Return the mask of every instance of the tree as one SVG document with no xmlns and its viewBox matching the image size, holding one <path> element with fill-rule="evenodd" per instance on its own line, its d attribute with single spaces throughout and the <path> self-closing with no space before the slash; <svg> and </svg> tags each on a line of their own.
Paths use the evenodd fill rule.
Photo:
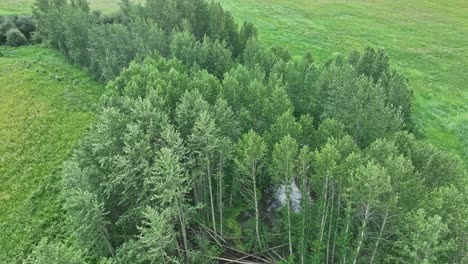
<svg viewBox="0 0 468 264">
<path fill-rule="evenodd" d="M 90 65 L 89 42 L 89 30 L 91 27 L 91 23 L 89 15 L 89 9 L 87 1 L 72 1 L 71 5 L 64 9 L 64 15 L 63 19 L 64 29 L 65 41 L 70 59 L 75 63 L 86 67 Z"/>
<path fill-rule="evenodd" d="M 309 179 L 311 175 L 311 166 L 313 159 L 312 153 L 308 146 L 304 146 L 299 152 L 296 165 L 297 171 L 297 176 L 300 182 L 301 196 L 301 210 L 302 218 L 300 239 L 300 246 L 299 244 L 301 259 L 301 263 L 305 263 L 305 258 L 307 251 L 306 232 L 309 228 L 311 216 L 310 213 L 311 200 L 310 199 L 310 192 L 311 192 Z"/>
<path fill-rule="evenodd" d="M 260 219 L 259 218 L 259 199 L 259 191 L 257 187 L 264 163 L 264 159 L 266 154 L 267 146 L 262 138 L 252 130 L 242 136 L 236 146 L 236 157 L 235 161 L 240 177 L 240 185 L 243 186 L 241 193 L 249 204 L 253 205 L 255 212 L 255 230 L 258 246 L 262 245 L 260 237 L 259 228 Z"/>
<path fill-rule="evenodd" d="M 80 247 L 89 251 L 92 255 L 97 257 L 108 256 L 114 256 L 114 249 L 111 243 L 111 238 L 108 231 L 109 222 L 106 218 L 106 213 L 104 207 L 104 203 L 100 201 L 96 194 L 94 194 L 88 185 L 89 184 L 85 179 L 86 176 L 76 162 L 68 162 L 64 167 L 64 180 L 66 200 L 65 208 L 69 213 L 69 219 L 70 227 L 77 242 Z"/>
<path fill-rule="evenodd" d="M 293 256 L 292 236 L 291 217 L 291 187 L 295 173 L 296 160 L 298 149 L 297 141 L 288 135 L 283 137 L 280 142 L 276 143 L 274 147 L 271 168 L 272 175 L 275 183 L 284 185 L 286 189 L 286 199 L 287 213 L 288 227 L 289 255 Z"/>
<path fill-rule="evenodd" d="M 316 230 L 319 235 L 315 238 L 314 247 L 318 255 L 324 254 L 320 259 L 325 259 L 325 262 L 335 261 L 335 251 L 338 246 L 341 251 L 346 251 L 346 244 L 351 218 L 351 203 L 347 200 L 349 185 L 349 178 L 352 171 L 360 165 L 360 159 L 359 150 L 351 138 L 347 136 L 339 139 L 330 138 L 324 146 L 317 150 L 314 154 L 314 161 L 313 165 L 314 171 L 310 178 L 311 193 L 315 199 L 315 203 L 314 210 Z M 344 232 L 338 228 L 342 224 L 346 226 Z M 343 211 L 346 211 L 346 216 L 342 217 Z"/>
<path fill-rule="evenodd" d="M 268 86 L 263 84 L 264 75 L 259 67 L 251 70 L 241 65 L 240 65 L 226 74 L 224 79 L 221 93 L 222 97 L 226 100 L 238 117 L 242 133 L 252 129 L 258 133 L 262 133 L 266 130 L 275 122 L 278 117 L 286 111 L 291 109 L 291 103 L 283 86 L 279 84 L 272 86 Z M 262 101 L 257 99 L 262 97 Z"/>
<path fill-rule="evenodd" d="M 145 220 L 139 229 L 141 233 L 138 238 L 141 246 L 137 247 L 141 252 L 141 259 L 153 263 L 178 263 L 177 259 L 173 255 L 173 251 L 176 246 L 176 242 L 175 233 L 170 223 L 170 216 L 171 212 L 163 209 L 159 211 L 149 207 L 145 212 Z"/>
<path fill-rule="evenodd" d="M 154 53 L 158 53 L 164 57 L 169 57 L 170 53 L 169 48 L 169 40 L 164 31 L 160 28 L 158 24 L 152 20 L 149 19 L 145 21 L 144 19 L 137 17 L 135 20 L 130 22 L 128 26 L 134 41 L 132 45 L 136 46 L 137 52 L 138 57 L 144 58 Z"/>
<path fill-rule="evenodd" d="M 209 73 L 213 74 L 215 76 L 219 79 L 222 79 L 224 74 L 232 67 L 232 55 L 231 50 L 227 48 L 226 42 L 221 42 L 217 39 L 213 41 L 209 38 L 205 37 L 199 49 L 197 56 L 198 57 L 197 62 L 202 68 L 207 69 Z"/>
<path fill-rule="evenodd" d="M 202 95 L 203 99 L 207 101 L 210 104 L 214 104 L 218 98 L 221 91 L 221 82 L 214 76 L 209 73 L 205 70 L 200 70 L 202 71 L 197 71 L 193 73 L 193 77 L 189 84 L 190 90 L 197 90 Z"/>
<path fill-rule="evenodd" d="M 359 228 L 359 234 L 357 240 L 357 246 L 355 250 L 353 263 L 357 263 L 365 239 L 372 210 L 376 207 L 380 206 L 384 201 L 380 200 L 382 196 L 391 191 L 392 188 L 390 183 L 390 179 L 385 168 L 378 165 L 373 161 L 369 161 L 365 166 L 360 166 L 353 175 L 351 182 L 353 190 L 352 197 L 362 214 L 361 226 Z"/>
<path fill-rule="evenodd" d="M 244 23 L 241 28 L 239 34 L 239 43 L 238 47 L 234 49 L 234 56 L 236 57 L 240 57 L 243 53 L 246 47 L 249 40 L 257 37 L 257 30 L 253 24 L 249 22 L 244 22 Z"/>
<path fill-rule="evenodd" d="M 304 56 L 303 58 L 298 61 L 287 61 L 282 72 L 278 72 L 282 77 L 285 84 L 286 90 L 294 106 L 295 113 L 298 115 L 307 114 L 312 115 L 314 110 L 312 102 L 314 101 L 315 92 L 320 72 L 314 64 Z"/>
<path fill-rule="evenodd" d="M 183 138 L 187 138 L 191 133 L 196 120 L 200 115 L 202 113 L 209 110 L 209 105 L 202 97 L 198 90 L 193 90 L 191 91 L 186 91 L 184 95 L 181 97 L 180 101 L 177 106 L 175 113 L 175 120 L 179 130 Z"/>
<path fill-rule="evenodd" d="M 408 215 L 405 222 L 403 224 L 403 230 L 402 236 L 403 240 L 398 241 L 397 244 L 401 249 L 402 257 L 406 258 L 414 262 L 421 263 L 433 263 L 438 261 L 438 255 L 442 252 L 447 250 L 452 246 L 452 241 L 446 241 L 444 238 L 448 231 L 447 225 L 443 223 L 441 217 L 437 215 L 433 216 L 428 216 L 424 209 L 418 209 L 418 210 Z"/>
<path fill-rule="evenodd" d="M 226 100 L 221 97 L 219 97 L 214 104 L 211 109 L 215 120 L 216 126 L 219 128 L 221 135 L 227 136 L 231 139 L 236 139 L 240 136 L 240 132 L 239 123 L 234 113 L 229 105 Z"/>
<path fill-rule="evenodd" d="M 183 30 L 182 32 L 174 32 L 171 36 L 171 41 L 170 46 L 171 56 L 178 59 L 186 65 L 192 67 L 197 64 L 199 53 L 200 45 L 192 34 Z"/>
<path fill-rule="evenodd" d="M 279 142 L 284 136 L 289 135 L 297 141 L 301 141 L 303 134 L 301 123 L 297 122 L 295 118 L 290 110 L 288 110 L 278 117 L 275 123 L 271 125 L 270 129 L 267 136 L 270 147 L 274 145 L 274 143 Z"/>
<path fill-rule="evenodd" d="M 183 163 L 186 157 L 187 151 L 184 146 L 179 134 L 170 126 L 165 128 L 162 134 L 164 142 L 163 147 L 157 152 L 157 156 L 153 166 L 151 176 L 145 180 L 145 185 L 152 190 L 152 202 L 159 207 L 167 209 L 167 213 L 172 213 L 171 218 L 177 218 L 182 235 L 185 255 L 189 253 L 187 233 L 188 218 L 194 208 L 189 205 L 188 195 L 192 188 L 193 181 L 187 172 Z"/>
<path fill-rule="evenodd" d="M 327 94 L 323 109 L 322 118 L 334 118 L 343 123 L 347 131 L 360 146 L 367 146 L 378 137 L 386 137 L 402 129 L 402 120 L 399 114 L 392 110 L 386 103 L 382 87 L 374 84 L 367 78 L 357 75 L 353 68 L 346 66 L 332 66 L 329 70 L 330 72 L 323 76 L 323 84 L 326 88 Z"/>
<path fill-rule="evenodd" d="M 214 187 L 213 181 L 214 171 L 214 162 L 217 150 L 219 146 L 219 130 L 216 128 L 215 123 L 207 111 L 203 111 L 197 118 L 191 134 L 189 138 L 189 145 L 193 152 L 194 167 L 193 169 L 196 176 L 195 197 L 195 201 L 202 203 L 205 203 L 205 194 L 209 194 L 208 202 L 210 210 L 212 227 L 214 232 L 217 233 L 217 229 L 215 212 Z M 208 183 L 208 190 L 206 190 L 206 183 Z"/>
<path fill-rule="evenodd" d="M 273 67 L 279 59 L 275 55 L 272 51 L 263 47 L 257 39 L 253 38 L 247 40 L 245 49 L 244 50 L 243 59 L 244 65 L 248 68 L 253 68 L 257 66 L 265 73 L 265 78 L 268 78 Z"/>
<path fill-rule="evenodd" d="M 60 242 L 50 242 L 46 239 L 42 239 L 39 244 L 35 247 L 33 251 L 22 263 L 29 264 L 44 264 L 53 263 L 76 264 L 85 263 L 82 252 L 75 248 L 66 246 L 66 245 Z"/>
<path fill-rule="evenodd" d="M 329 139 L 333 138 L 334 139 L 339 139 L 345 136 L 346 134 L 344 125 L 340 122 L 334 119 L 327 118 L 320 123 L 317 130 L 316 135 L 315 145 L 317 148 L 322 146 L 326 144 L 327 143 Z"/>
<path fill-rule="evenodd" d="M 145 7 L 144 12 L 145 16 L 150 18 L 154 20 L 164 31 L 168 35 L 181 23 L 182 19 L 182 15 L 177 5 L 177 0 L 148 0 Z"/>
</svg>

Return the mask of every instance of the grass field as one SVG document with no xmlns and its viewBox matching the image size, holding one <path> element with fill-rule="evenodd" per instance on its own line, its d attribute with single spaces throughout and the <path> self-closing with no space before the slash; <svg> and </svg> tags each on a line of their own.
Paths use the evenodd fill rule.
<svg viewBox="0 0 468 264">
<path fill-rule="evenodd" d="M 28 14 L 32 12 L 32 5 L 34 2 L 34 0 L 0 0 L 0 15 L 19 14 Z M 89 0 L 90 5 L 92 9 L 100 10 L 104 12 L 104 13 L 112 11 L 118 9 L 118 4 L 121 0 Z"/>
<path fill-rule="evenodd" d="M 60 220 L 60 205 L 58 201 L 59 167 L 77 141 L 83 134 L 94 119 L 94 111 L 101 95 L 104 90 L 103 85 L 92 80 L 88 74 L 66 62 L 61 55 L 53 50 L 38 47 L 0 48 L 0 52 L 4 54 L 0 59 L 0 231 L 0 263 L 9 263 L 2 261 L 26 247 L 33 239 L 37 239 L 50 229 L 55 222 Z"/>
<path fill-rule="evenodd" d="M 336 53 L 344 53 L 352 49 L 362 49 L 367 46 L 382 47 L 391 55 L 392 64 L 408 76 L 415 91 L 415 112 L 416 122 L 427 140 L 449 150 L 455 150 L 468 161 L 468 0 L 449 0 L 445 1 L 429 0 L 374 0 L 370 1 L 326 0 L 220 0 L 223 6 L 232 12 L 237 21 L 251 21 L 258 27 L 261 40 L 269 45 L 278 44 L 287 46 L 295 56 L 311 52 L 318 61 L 322 61 L 329 56 Z"/>
</svg>

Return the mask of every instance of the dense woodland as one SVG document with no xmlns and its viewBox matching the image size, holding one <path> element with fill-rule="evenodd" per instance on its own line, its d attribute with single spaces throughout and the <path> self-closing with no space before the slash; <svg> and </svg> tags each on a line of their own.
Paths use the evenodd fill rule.
<svg viewBox="0 0 468 264">
<path fill-rule="evenodd" d="M 417 139 L 412 120 L 412 90 L 405 77 L 390 66 L 389 58 L 383 50 L 371 48 L 332 58 L 318 65 L 311 55 L 295 58 L 280 44 L 270 48 L 262 45 L 253 24 L 238 25 L 219 3 L 200 0 L 148 0 L 141 5 L 122 0 L 119 12 L 107 16 L 91 10 L 85 0 L 37 0 L 34 11 L 39 36 L 48 45 L 61 51 L 69 61 L 86 69 L 97 78 L 108 83 L 98 119 L 63 166 L 62 199 L 66 217 L 60 230 L 41 239 L 24 263 L 220 263 L 433 263 L 463 263 L 468 261 L 468 182 L 463 163 L 458 157 Z"/>
</svg>

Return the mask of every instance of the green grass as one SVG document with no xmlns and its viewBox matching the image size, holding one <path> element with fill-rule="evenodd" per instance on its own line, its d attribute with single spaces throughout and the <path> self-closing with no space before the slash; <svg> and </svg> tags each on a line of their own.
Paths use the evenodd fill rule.
<svg viewBox="0 0 468 264">
<path fill-rule="evenodd" d="M 50 49 L 32 46 L 17 48 L 0 48 L 3 57 L 0 57 L 0 226 L 0 263 L 9 263 L 10 258 L 26 248 L 35 239 L 39 238 L 48 232 L 56 233 L 60 228 L 52 226 L 60 220 L 59 186 L 60 180 L 60 166 L 78 140 L 94 120 L 94 113 L 100 97 L 104 90 L 103 85 L 95 81 L 85 72 L 66 62 L 60 54 Z"/>
<path fill-rule="evenodd" d="M 382 47 L 390 54 L 393 65 L 407 75 L 415 92 L 415 121 L 427 140 L 443 148 L 457 152 L 467 161 L 468 155 L 468 0 L 449 0 L 445 1 L 429 0 L 375 0 L 371 1 L 323 0 L 220 0 L 223 6 L 232 12 L 237 21 L 252 21 L 259 30 L 261 40 L 268 45 L 278 44 L 286 46 L 292 51 L 293 55 L 302 55 L 309 52 L 320 62 L 329 56 L 338 53 L 344 53 L 353 49 L 361 50 L 367 46 Z"/>
<path fill-rule="evenodd" d="M 32 6 L 35 1 L 33 0 L 0 0 L 0 15 L 23 14 L 30 14 L 32 11 Z M 118 4 L 121 0 L 88 0 L 92 9 L 96 10 L 100 10 L 106 13 L 111 12 L 118 9 Z"/>
</svg>

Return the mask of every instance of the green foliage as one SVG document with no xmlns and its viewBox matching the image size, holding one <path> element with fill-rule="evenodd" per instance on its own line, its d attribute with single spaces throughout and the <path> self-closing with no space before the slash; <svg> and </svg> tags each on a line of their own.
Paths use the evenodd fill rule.
<svg viewBox="0 0 468 264">
<path fill-rule="evenodd" d="M 255 230 L 258 246 L 261 246 L 261 243 L 259 227 L 259 201 L 261 197 L 258 193 L 258 188 L 262 174 L 262 169 L 265 157 L 267 146 L 262 137 L 251 130 L 240 139 L 236 146 L 236 157 L 235 162 L 240 178 L 236 179 L 239 183 L 240 188 L 239 192 L 244 198 L 247 204 L 254 208 L 255 212 Z"/>
<path fill-rule="evenodd" d="M 88 187 L 82 185 L 86 183 L 83 173 L 76 163 L 69 162 L 64 165 L 64 185 L 66 198 L 65 203 L 65 208 L 69 213 L 70 228 L 74 231 L 75 238 L 80 248 L 90 251 L 92 255 L 99 256 L 113 255 L 114 253 L 109 241 L 108 228 L 109 223 L 105 218 L 104 204 L 98 200 L 97 195 L 91 192 Z"/>
<path fill-rule="evenodd" d="M 290 111 L 286 111 L 280 116 L 278 118 L 274 124 L 273 123 L 268 133 L 268 137 L 269 145 L 272 146 L 277 142 L 278 142 L 284 137 L 288 135 L 297 141 L 299 141 L 302 139 L 303 135 L 302 127 L 300 123 L 296 121 L 294 117 Z"/>
<path fill-rule="evenodd" d="M 182 32 L 180 33 L 176 33 L 172 35 L 171 48 L 171 52 L 172 56 L 180 60 L 190 68 L 193 67 L 195 68 L 200 67 L 207 70 L 210 73 L 221 79 L 225 73 L 231 68 L 232 64 L 231 51 L 227 48 L 225 42 L 221 43 L 217 40 L 213 41 L 207 37 L 204 38 L 202 43 L 198 42 L 192 34 L 188 32 Z"/>
<path fill-rule="evenodd" d="M 0 16 L 0 45 L 6 44 L 12 46 L 25 45 L 29 39 L 30 40 L 33 33 L 36 29 L 36 24 L 32 16 Z M 19 31 L 14 33 L 15 36 L 11 36 L 11 41 L 8 41 L 8 37 L 7 33 L 12 30 Z"/>
<path fill-rule="evenodd" d="M 258 68 L 250 70 L 240 64 L 238 67 L 231 70 L 224 78 L 221 94 L 232 108 L 234 112 L 238 116 L 242 131 L 246 131 L 252 128 L 254 131 L 262 133 L 271 126 L 281 114 L 291 109 L 291 103 L 283 87 L 279 84 L 272 87 L 264 85 L 262 81 L 264 76 L 261 70 Z M 264 98 L 258 102 L 257 98 Z"/>
<path fill-rule="evenodd" d="M 402 234 L 402 240 L 397 243 L 402 249 L 402 255 L 409 260 L 420 263 L 433 263 L 438 261 L 438 256 L 444 251 L 448 250 L 452 245 L 452 241 L 442 240 L 448 231 L 447 225 L 443 223 L 441 217 L 437 215 L 432 217 L 428 217 L 424 209 L 420 209 L 406 217 L 403 227 L 406 232 Z"/>
<path fill-rule="evenodd" d="M 405 9 L 393 14 L 392 10 L 401 9 L 401 2 L 376 1 L 371 6 L 365 2 L 350 2 L 336 1 L 332 2 L 323 0 L 314 1 L 300 0 L 292 2 L 281 0 L 237 0 L 219 0 L 224 8 L 228 10 L 240 21 L 251 21 L 257 28 L 262 42 L 267 46 L 281 44 L 288 48 L 293 57 L 305 56 L 309 53 L 313 54 L 316 63 L 323 63 L 336 53 L 345 54 L 354 50 L 359 50 L 358 55 L 363 54 L 367 46 L 383 48 L 390 58 L 390 64 L 407 77 L 416 97 L 412 101 L 412 122 L 419 134 L 427 141 L 442 149 L 457 153 L 466 161 L 468 156 L 468 130 L 466 126 L 468 120 L 466 103 L 467 99 L 465 85 L 468 81 L 468 63 L 458 63 L 458 61 L 468 62 L 468 54 L 463 50 L 468 39 L 459 26 L 466 23 L 464 5 L 460 0 L 450 0 L 435 4 L 421 0 L 408 0 Z M 278 10 L 288 10 L 288 16 Z M 401 117 L 407 122 L 404 113 Z M 436 37 L 442 33 L 444 38 Z"/>
<path fill-rule="evenodd" d="M 171 257 L 171 252 L 173 255 L 174 248 L 176 243 L 175 239 L 175 235 L 169 224 L 168 217 L 164 212 L 159 213 L 153 209 L 147 209 L 145 215 L 145 220 L 143 223 L 143 227 L 140 228 L 141 234 L 138 241 L 143 245 L 139 249 L 142 255 L 140 258 L 151 263 L 178 263 L 174 257 Z"/>
<path fill-rule="evenodd" d="M 27 40 L 23 34 L 18 29 L 14 28 L 9 30 L 8 30 L 6 34 L 6 41 L 7 45 L 14 46 L 14 47 L 23 45 L 27 43 Z"/>
<path fill-rule="evenodd" d="M 0 230 L 0 262 L 9 263 L 21 263 L 44 236 L 51 242 L 61 241 L 67 228 L 65 224 L 66 213 L 62 207 L 62 174 L 61 165 L 67 158 L 76 143 L 86 132 L 87 127 L 94 122 L 96 105 L 105 88 L 84 72 L 68 64 L 58 52 L 34 46 L 24 46 L 16 48 L 0 48 L 4 56 L 0 58 L 0 71 L 6 74 L 0 74 L 1 92 L 0 121 L 0 136 L 3 140 L 0 146 L 0 179 L 2 183 L 0 189 Z M 56 74 L 62 76 L 63 80 L 59 82 L 53 78 Z"/>
<path fill-rule="evenodd" d="M 325 100 L 322 106 L 324 118 L 335 118 L 344 124 L 346 129 L 359 145 L 366 146 L 379 137 L 387 137 L 401 129 L 403 124 L 399 112 L 395 112 L 385 101 L 385 95 L 380 85 L 374 85 L 371 80 L 359 76 L 350 66 L 336 66 L 334 65 L 322 74 L 321 83 L 321 89 L 324 93 Z"/>
<path fill-rule="evenodd" d="M 123 0 L 119 14 L 106 17 L 90 10 L 86 0 L 37 0 L 34 11 L 40 31 L 50 45 L 58 49 L 72 62 L 89 70 L 98 78 L 109 81 L 97 120 L 63 166 L 61 183 L 54 187 L 60 198 L 55 204 L 64 230 L 52 230 L 44 236 L 57 237 L 57 243 L 39 242 L 39 238 L 21 248 L 23 256 L 33 251 L 30 260 L 42 255 L 55 257 L 59 253 L 73 260 L 80 257 L 95 263 L 169 263 L 218 261 L 246 251 L 245 258 L 274 258 L 270 261 L 334 263 L 398 261 L 407 257 L 416 262 L 462 262 L 466 256 L 465 172 L 459 159 L 413 137 L 404 130 L 412 129 L 412 92 L 404 76 L 390 67 L 388 55 L 382 50 L 367 49 L 361 54 L 354 52 L 347 56 L 335 56 L 319 67 L 313 63 L 312 56 L 293 57 L 289 50 L 278 45 L 268 49 L 257 39 L 256 29 L 246 22 L 240 30 L 230 14 L 218 3 L 199 0 L 148 0 L 144 5 Z M 55 81 L 66 82 L 66 75 L 50 74 Z M 416 242 L 420 233 L 416 226 L 430 245 Z M 273 256 L 269 247 L 279 250 Z M 435 254 L 428 253 L 431 247 L 435 248 Z"/>
<path fill-rule="evenodd" d="M 15 28 L 16 27 L 12 18 L 8 17 L 4 18 L 3 16 L 2 19 L 3 20 L 0 24 L 0 44 L 4 44 L 6 41 L 6 33 L 10 30 Z"/>
<path fill-rule="evenodd" d="M 39 0 L 34 5 L 34 16 L 37 20 L 40 33 L 46 37 L 51 46 L 58 49 L 74 62 L 82 66 L 89 68 L 91 73 L 102 80 L 110 80 L 116 77 L 132 60 L 144 58 L 151 55 L 157 54 L 168 57 L 172 56 L 180 60 L 189 67 L 197 66 L 207 70 L 218 78 L 222 78 L 232 65 L 233 51 L 237 57 L 243 50 L 240 41 L 240 32 L 232 17 L 216 3 L 207 3 L 203 0 L 195 0 L 188 2 L 180 0 L 163 1 L 159 0 L 148 0 L 143 7 L 137 3 L 125 2 L 122 6 L 122 12 L 114 18 L 103 17 L 98 13 L 90 12 L 87 1 L 67 1 Z M 198 25 L 206 20 L 210 22 L 205 26 Z M 194 14 L 191 10 L 195 8 L 198 12 Z M 201 14 L 207 14 L 202 18 L 197 18 Z"/>
<path fill-rule="evenodd" d="M 32 16 L 19 16 L 15 22 L 16 26 L 23 34 L 27 39 L 30 39 L 32 34 L 36 29 L 36 24 Z"/>
<path fill-rule="evenodd" d="M 67 264 L 77 264 L 84 263 L 84 259 L 82 254 L 79 250 L 72 247 L 69 247 L 59 242 L 48 243 L 47 239 L 43 239 L 35 248 L 33 251 L 23 263 L 27 264 L 31 263 L 32 264 L 62 263 Z"/>
</svg>

